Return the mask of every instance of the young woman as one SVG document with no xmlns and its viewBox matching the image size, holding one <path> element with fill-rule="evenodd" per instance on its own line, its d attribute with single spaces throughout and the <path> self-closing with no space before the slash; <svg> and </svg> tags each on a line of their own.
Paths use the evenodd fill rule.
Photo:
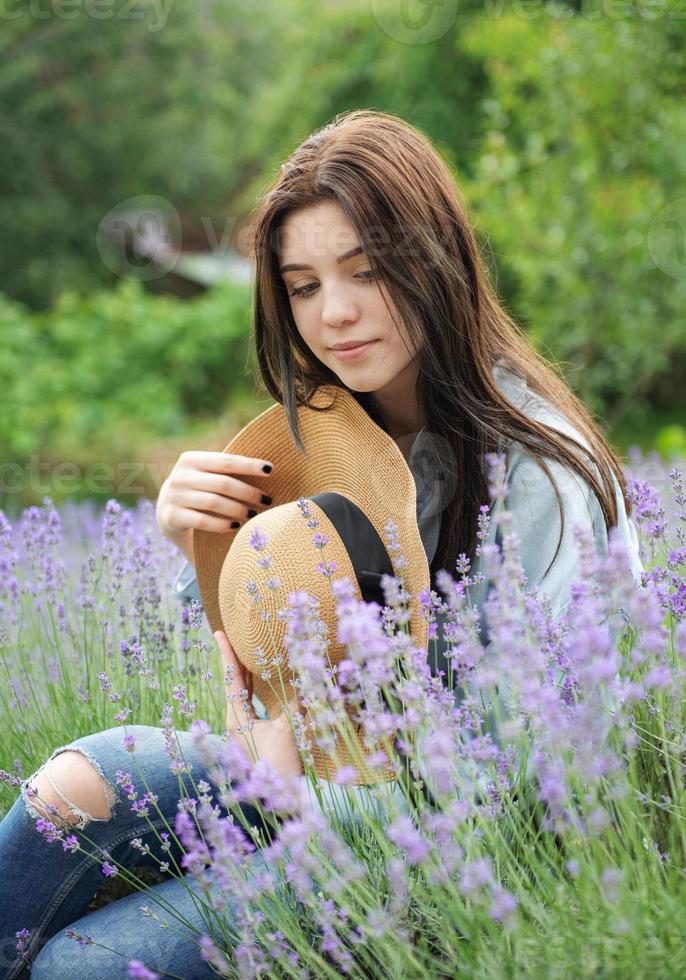
<svg viewBox="0 0 686 980">
<path fill-rule="evenodd" d="M 591 416 L 553 369 L 534 351 L 495 297 L 455 183 L 443 161 L 423 135 L 394 115 L 364 110 L 344 114 L 306 140 L 288 159 L 256 211 L 254 226 L 254 336 L 261 379 L 268 393 L 285 407 L 297 446 L 296 409 L 323 383 L 346 387 L 401 448 L 417 481 L 418 521 L 433 577 L 441 567 L 453 572 L 459 554 L 474 556 L 479 506 L 489 500 L 485 453 L 507 450 L 507 507 L 512 513 L 528 584 L 548 593 L 555 614 L 563 612 L 578 565 L 571 527 L 577 522 L 591 528 L 599 552 L 607 549 L 609 529 L 615 525 L 631 546 L 637 578 L 641 568 L 621 467 Z M 215 975 L 199 959 L 192 933 L 182 938 L 140 914 L 140 895 L 132 895 L 80 919 L 101 880 L 100 867 L 45 841 L 33 826 L 42 804 L 27 799 L 24 792 L 0 826 L 0 915 L 6 937 L 1 976 L 16 978 L 24 969 L 9 947 L 16 929 L 32 929 L 34 948 L 52 936 L 36 959 L 33 977 L 124 977 L 127 957 L 188 978 Z M 117 727 L 62 746 L 28 783 L 69 822 L 87 825 L 90 836 L 122 864 L 142 863 L 130 841 L 149 830 L 116 795 L 114 773 L 130 764 Z M 271 502 L 242 479 L 271 461 L 206 452 L 183 452 L 163 486 L 157 504 L 158 526 L 187 558 L 175 585 L 180 599 L 197 594 L 192 565 L 193 529 L 221 532 L 252 517 Z M 172 822 L 178 796 L 177 778 L 170 774 L 159 728 L 139 728 L 145 771 L 163 813 Z M 285 772 L 293 765 L 291 731 L 265 719 L 260 721 L 264 754 Z M 193 904 L 182 884 L 172 879 L 154 888 L 157 895 L 202 929 Z M 93 946 L 83 950 L 63 933 L 67 925 L 116 953 Z M 224 663 L 237 664 L 227 636 L 215 634 Z M 183 732 L 178 735 L 199 779 L 205 772 Z M 476 598 L 482 607 L 488 582 Z M 440 647 L 432 669 L 440 668 Z"/>
</svg>

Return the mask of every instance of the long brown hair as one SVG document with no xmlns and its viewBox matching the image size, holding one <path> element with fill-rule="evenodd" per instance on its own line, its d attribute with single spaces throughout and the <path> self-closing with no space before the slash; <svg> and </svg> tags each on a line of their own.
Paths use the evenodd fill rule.
<svg viewBox="0 0 686 980">
<path fill-rule="evenodd" d="M 334 200 L 343 209 L 400 314 L 396 325 L 409 350 L 420 351 L 416 397 L 425 429 L 447 440 L 451 482 L 457 489 L 443 513 L 441 535 L 431 571 L 445 568 L 452 573 L 458 554 L 474 557 L 479 506 L 488 501 L 488 479 L 483 456 L 516 439 L 541 465 L 553 484 L 564 528 L 564 515 L 560 494 L 543 455 L 573 469 L 586 480 L 600 501 L 607 528 L 618 523 L 612 473 L 616 477 L 629 513 L 630 507 L 621 466 L 587 409 L 566 384 L 556 368 L 537 353 L 497 298 L 453 176 L 426 136 L 403 120 L 387 112 L 356 110 L 340 114 L 304 141 L 287 159 L 253 214 L 252 235 L 255 265 L 254 340 L 262 383 L 273 398 L 284 406 L 295 445 L 302 450 L 296 411 L 321 384 L 345 387 L 338 377 L 311 353 L 296 328 L 275 245 L 284 219 L 290 212 Z M 493 378 L 493 367 L 502 361 L 573 424 L 589 444 L 590 453 L 574 439 L 531 418 L 508 401 Z M 368 393 L 353 393 L 379 425 L 384 426 Z"/>
</svg>

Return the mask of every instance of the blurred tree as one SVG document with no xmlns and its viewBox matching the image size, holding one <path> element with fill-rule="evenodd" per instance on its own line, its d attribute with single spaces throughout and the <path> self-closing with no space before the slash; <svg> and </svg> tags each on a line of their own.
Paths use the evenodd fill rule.
<svg viewBox="0 0 686 980">
<path fill-rule="evenodd" d="M 559 21 L 542 10 L 534 21 L 507 13 L 495 20 L 473 20 L 463 38 L 470 53 L 485 60 L 492 92 L 481 106 L 490 124 L 473 174 L 464 174 L 460 181 L 500 273 L 499 290 L 540 347 L 564 366 L 569 380 L 595 410 L 606 415 L 609 424 L 644 412 L 670 372 L 686 364 L 686 332 L 682 318 L 686 302 L 686 253 L 679 259 L 686 227 L 686 200 L 682 178 L 686 167 L 686 108 L 684 101 L 686 47 L 675 44 L 676 31 L 684 34 L 683 21 L 575 17 Z M 676 235 L 668 236 L 672 222 Z"/>
<path fill-rule="evenodd" d="M 261 0 L 260 17 L 251 7 L 227 0 L 196 0 L 194 4 L 114 1 L 100 9 L 110 17 L 95 16 L 96 3 L 42 5 L 4 0 L 0 38 L 0 136 L 3 146 L 0 188 L 0 263 L 3 291 L 37 308 L 47 306 L 64 287 L 88 289 L 113 283 L 114 276 L 101 261 L 95 244 L 98 225 L 111 208 L 136 195 L 153 194 L 163 197 L 179 212 L 184 225 L 195 223 L 206 238 L 221 240 L 226 226 L 226 201 L 245 176 L 235 172 L 234 162 L 252 89 L 269 73 L 274 43 L 284 12 L 277 0 Z"/>
<path fill-rule="evenodd" d="M 447 19 L 445 32 L 429 43 L 406 43 L 391 32 L 400 10 L 397 0 L 348 0 L 344 3 L 316 0 L 287 0 L 285 5 L 293 13 L 282 46 L 278 84 L 267 78 L 255 99 L 241 151 L 242 172 L 254 174 L 236 199 L 236 211 L 248 211 L 279 167 L 301 141 L 340 112 L 360 107 L 392 112 L 423 130 L 450 162 L 468 170 L 483 138 L 485 117 L 479 103 L 489 87 L 481 57 L 465 51 L 460 44 L 461 33 L 472 18 L 481 14 L 478 0 L 462 0 L 454 4 L 455 16 Z"/>
</svg>

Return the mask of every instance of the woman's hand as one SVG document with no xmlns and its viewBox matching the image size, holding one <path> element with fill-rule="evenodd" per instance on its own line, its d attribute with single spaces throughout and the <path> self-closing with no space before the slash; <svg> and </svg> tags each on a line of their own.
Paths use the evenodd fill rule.
<svg viewBox="0 0 686 980">
<path fill-rule="evenodd" d="M 270 504 L 272 499 L 263 496 L 263 491 L 243 481 L 237 476 L 246 475 L 263 477 L 267 475 L 263 469 L 267 461 L 241 455 L 204 451 L 186 451 L 181 454 L 170 474 L 161 486 L 156 505 L 156 518 L 159 529 L 166 537 L 176 543 L 189 538 L 192 530 L 197 529 L 213 532 L 226 532 L 233 522 L 242 523 Z"/>
<path fill-rule="evenodd" d="M 224 631 L 217 631 L 213 634 L 220 651 L 226 680 L 228 667 L 230 680 L 226 685 L 227 704 L 226 729 L 238 738 L 252 760 L 256 761 L 256 757 L 265 759 L 282 775 L 299 775 L 303 773 L 303 768 L 288 714 L 284 711 L 275 719 L 258 719 L 252 703 L 253 685 L 253 675 L 239 662 Z M 288 711 L 292 716 L 299 711 L 295 696 L 288 704 Z M 239 727 L 245 728 L 248 720 L 252 721 L 251 731 L 238 732 Z M 240 694 L 241 690 L 249 692 L 246 700 L 242 700 Z M 242 706 L 248 707 L 247 713 Z"/>
</svg>

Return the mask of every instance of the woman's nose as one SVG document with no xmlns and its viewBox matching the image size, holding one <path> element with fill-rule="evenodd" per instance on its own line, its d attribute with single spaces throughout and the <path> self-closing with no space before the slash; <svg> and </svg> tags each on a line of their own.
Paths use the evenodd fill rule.
<svg viewBox="0 0 686 980">
<path fill-rule="evenodd" d="M 332 288 L 325 292 L 322 313 L 322 317 L 325 322 L 331 325 L 336 325 L 354 321 L 357 317 L 359 313 L 357 305 L 346 292 L 345 288 Z"/>
</svg>

